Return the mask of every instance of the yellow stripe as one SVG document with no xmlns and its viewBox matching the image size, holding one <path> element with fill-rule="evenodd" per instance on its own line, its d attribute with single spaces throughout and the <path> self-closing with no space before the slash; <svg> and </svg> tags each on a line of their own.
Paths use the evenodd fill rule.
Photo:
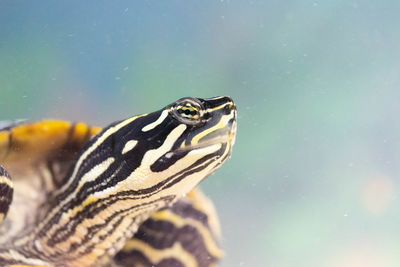
<svg viewBox="0 0 400 267">
<path fill-rule="evenodd" d="M 170 248 L 159 250 L 152 247 L 146 243 L 142 241 L 134 239 L 135 240 L 130 240 L 125 243 L 124 250 L 127 251 L 138 250 L 146 256 L 152 263 L 156 265 L 164 259 L 173 257 L 178 260 L 184 264 L 188 267 L 194 267 L 198 266 L 196 260 L 193 255 L 184 250 L 180 243 L 176 243 Z"/>
<path fill-rule="evenodd" d="M 207 218 L 209 225 L 212 230 L 212 231 L 220 240 L 221 236 L 221 230 L 218 218 L 217 212 L 211 200 L 206 197 L 199 189 L 195 188 L 187 194 L 187 198 L 189 198 L 194 208 L 198 210 L 203 213 L 207 214 Z"/>
<path fill-rule="evenodd" d="M 94 202 L 99 199 L 93 196 L 94 195 L 89 195 L 82 203 L 81 205 L 76 207 L 71 211 L 68 212 L 69 218 L 73 218 L 77 213 L 85 208 L 85 207 Z M 71 215 L 72 213 L 72 217 Z"/>
<path fill-rule="evenodd" d="M 212 112 L 216 110 L 224 108 L 227 104 L 228 106 L 229 104 L 230 108 L 233 107 L 233 102 L 227 102 L 229 103 L 225 103 L 219 106 L 212 108 L 206 109 L 206 112 Z"/>
<path fill-rule="evenodd" d="M 12 182 L 8 177 L 4 176 L 0 176 L 0 184 L 2 183 L 6 184 L 11 188 L 13 188 L 13 184 Z"/>
<path fill-rule="evenodd" d="M 158 220 L 165 220 L 170 222 L 174 224 L 177 228 L 181 228 L 186 225 L 190 225 L 197 229 L 202 237 L 207 250 L 211 255 L 217 258 L 221 258 L 224 254 L 222 250 L 217 246 L 213 237 L 208 229 L 200 222 L 194 219 L 190 218 L 183 218 L 177 215 L 169 210 L 163 210 L 151 215 L 151 218 Z"/>
<path fill-rule="evenodd" d="M 217 124 L 201 132 L 192 139 L 192 144 L 194 145 L 198 144 L 199 140 L 207 135 L 212 132 L 216 130 L 224 128 L 232 117 L 232 115 L 228 114 L 230 115 L 224 115 Z"/>
</svg>

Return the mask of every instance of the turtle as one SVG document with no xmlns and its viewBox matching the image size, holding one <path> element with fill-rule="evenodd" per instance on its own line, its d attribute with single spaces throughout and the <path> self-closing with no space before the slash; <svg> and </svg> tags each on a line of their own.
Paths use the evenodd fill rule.
<svg viewBox="0 0 400 267">
<path fill-rule="evenodd" d="M 119 120 L 102 129 L 82 122 L 72 122 L 57 120 L 45 120 L 34 122 L 21 121 L 17 123 L 1 126 L 0 136 L 0 266 L 216 266 L 223 253 L 219 245 L 220 232 L 217 215 L 211 201 L 197 188 L 198 184 L 217 169 L 230 157 L 236 135 L 237 113 L 235 104 L 230 97 L 199 98 L 184 97 L 157 111 Z"/>
</svg>

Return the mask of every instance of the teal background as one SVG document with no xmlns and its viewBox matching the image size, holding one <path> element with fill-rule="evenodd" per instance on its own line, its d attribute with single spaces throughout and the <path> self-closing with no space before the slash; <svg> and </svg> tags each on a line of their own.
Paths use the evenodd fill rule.
<svg viewBox="0 0 400 267">
<path fill-rule="evenodd" d="M 0 5 L 0 119 L 26 119 L 57 118 L 85 121 L 103 126 L 115 120 L 136 114 L 153 111 L 183 96 L 209 97 L 219 95 L 230 95 L 238 106 L 238 136 L 231 160 L 202 184 L 203 188 L 217 206 L 222 224 L 224 246 L 226 254 L 221 266 L 266 266 L 393 267 L 400 266 L 400 166 L 400 126 L 399 121 L 400 73 L 400 1 L 227 1 L 2 1 Z"/>
</svg>

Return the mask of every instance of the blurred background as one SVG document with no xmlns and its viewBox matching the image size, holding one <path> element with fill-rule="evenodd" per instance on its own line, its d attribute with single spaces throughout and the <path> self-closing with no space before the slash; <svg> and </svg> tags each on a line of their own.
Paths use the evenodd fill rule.
<svg viewBox="0 0 400 267">
<path fill-rule="evenodd" d="M 231 160 L 201 185 L 214 202 L 221 218 L 223 235 L 222 243 L 226 253 L 222 266 L 261 266 L 400 267 L 400 125 L 399 121 L 400 105 L 400 25 L 398 1 L 226 1 L 10 1 L 0 0 L 0 120 L 55 118 L 84 121 L 103 126 L 115 120 L 136 114 L 153 111 L 184 96 L 209 97 L 228 94 L 235 100 L 238 108 L 238 136 Z"/>
</svg>

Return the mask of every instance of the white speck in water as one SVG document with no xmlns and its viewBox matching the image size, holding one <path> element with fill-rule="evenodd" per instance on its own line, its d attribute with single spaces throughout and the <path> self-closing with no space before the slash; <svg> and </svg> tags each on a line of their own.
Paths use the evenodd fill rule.
<svg viewBox="0 0 400 267">
<path fill-rule="evenodd" d="M 115 80 L 120 80 L 122 78 L 118 77 L 115 77 Z"/>
<path fill-rule="evenodd" d="M 348 214 L 346 213 L 342 216 L 347 217 L 348 217 Z"/>
<path fill-rule="evenodd" d="M 123 71 L 126 71 L 130 68 L 127 66 L 123 68 Z"/>
</svg>

